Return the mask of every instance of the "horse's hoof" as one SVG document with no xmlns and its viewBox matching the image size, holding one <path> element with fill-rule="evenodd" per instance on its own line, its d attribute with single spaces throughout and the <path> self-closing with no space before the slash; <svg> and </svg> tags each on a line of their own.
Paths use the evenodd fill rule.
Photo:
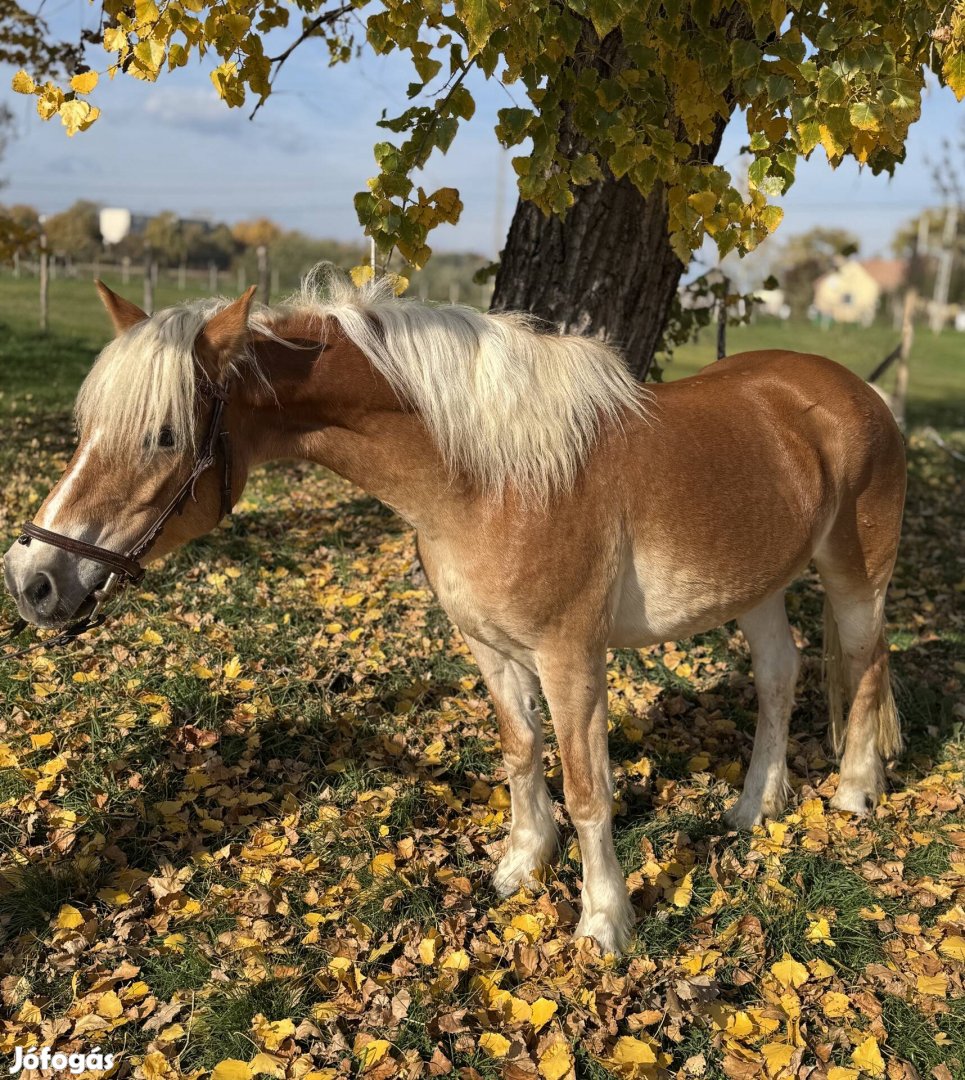
<svg viewBox="0 0 965 1080">
<path fill-rule="evenodd" d="M 879 793 L 873 790 L 868 791 L 858 785 L 840 784 L 837 791 L 830 801 L 831 808 L 848 812 L 860 817 L 867 816 L 878 803 Z"/>
<path fill-rule="evenodd" d="M 500 861 L 493 875 L 492 882 L 494 890 L 502 899 L 514 895 L 521 887 L 534 892 L 540 888 L 537 874 L 543 861 L 538 855 L 535 856 L 531 853 L 509 849 Z"/>
<path fill-rule="evenodd" d="M 598 911 L 590 915 L 584 912 L 574 933 L 575 938 L 588 937 L 594 939 L 602 954 L 620 955 L 624 952 L 631 936 L 633 923 L 633 913 L 628 901 L 626 908 L 614 912 L 606 911 Z"/>
</svg>

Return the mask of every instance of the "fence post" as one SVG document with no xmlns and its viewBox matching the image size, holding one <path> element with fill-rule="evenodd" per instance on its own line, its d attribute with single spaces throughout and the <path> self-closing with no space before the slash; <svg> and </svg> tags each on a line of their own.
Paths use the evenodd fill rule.
<svg viewBox="0 0 965 1080">
<path fill-rule="evenodd" d="M 40 326 L 41 332 L 46 333 L 48 328 L 49 279 L 48 266 L 48 249 L 45 219 L 42 215 L 40 219 L 40 235 L 39 239 L 40 247 L 39 281 L 40 289 Z"/>
<path fill-rule="evenodd" d="M 186 263 L 183 258 L 179 263 L 178 272 L 178 286 L 179 290 L 184 290 L 186 286 Z"/>
<path fill-rule="evenodd" d="M 14 251 L 13 256 L 13 276 L 16 280 L 20 278 L 20 255 L 19 249 Z"/>
<path fill-rule="evenodd" d="M 143 279 L 144 301 L 144 310 L 149 315 L 153 314 L 154 302 L 154 266 L 152 249 L 149 245 L 144 247 L 144 274 Z"/>
<path fill-rule="evenodd" d="M 899 425 L 904 428 L 906 417 L 906 406 L 909 378 L 908 363 L 914 336 L 914 318 L 918 300 L 917 289 L 909 288 L 905 293 L 903 309 L 901 343 L 896 372 L 896 378 L 893 405 L 893 412 Z"/>
<path fill-rule="evenodd" d="M 717 302 L 717 332 L 716 359 L 720 360 L 726 356 L 727 299 L 729 288 L 729 281 L 728 277 L 722 277 L 721 282 L 722 290 Z"/>
<path fill-rule="evenodd" d="M 258 290 L 260 302 L 267 305 L 270 301 L 270 275 L 268 253 L 268 248 L 264 245 L 258 245 L 257 250 L 258 282 Z"/>
</svg>

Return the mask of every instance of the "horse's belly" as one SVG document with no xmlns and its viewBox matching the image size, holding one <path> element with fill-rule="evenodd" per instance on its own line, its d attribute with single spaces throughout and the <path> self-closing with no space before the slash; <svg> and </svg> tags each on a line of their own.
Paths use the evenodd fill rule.
<svg viewBox="0 0 965 1080">
<path fill-rule="evenodd" d="M 736 567 L 730 573 L 717 568 L 715 574 L 704 576 L 692 569 L 683 568 L 672 559 L 661 559 L 648 553 L 626 560 L 616 592 L 612 627 L 608 643 L 613 648 L 639 648 L 667 641 L 676 641 L 710 630 L 742 615 L 794 578 L 804 565 L 777 581 L 764 574 L 746 574 Z"/>
</svg>

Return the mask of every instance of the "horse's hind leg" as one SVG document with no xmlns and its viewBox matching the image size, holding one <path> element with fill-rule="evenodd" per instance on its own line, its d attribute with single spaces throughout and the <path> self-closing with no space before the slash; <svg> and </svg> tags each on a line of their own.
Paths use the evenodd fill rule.
<svg viewBox="0 0 965 1080">
<path fill-rule="evenodd" d="M 890 681 L 888 648 L 883 633 L 885 587 L 887 578 L 874 584 L 825 557 L 816 561 L 826 590 L 824 653 L 833 749 L 841 758 L 838 789 L 831 801 L 833 807 L 863 815 L 876 804 L 885 787 L 883 762 L 900 754 L 901 734 Z M 843 708 L 845 699 L 851 702 L 845 727 Z"/>
<path fill-rule="evenodd" d="M 784 811 L 788 789 L 786 758 L 789 720 L 793 708 L 800 658 L 786 617 L 783 589 L 738 619 L 738 623 L 750 647 L 759 712 L 751 761 L 741 796 L 724 817 L 728 825 L 737 829 L 749 829 L 767 817 L 777 817 Z"/>
<path fill-rule="evenodd" d="M 557 832 L 542 763 L 543 738 L 539 680 L 536 674 L 517 661 L 476 639 L 465 636 L 494 701 L 511 795 L 511 826 L 508 846 L 494 874 L 493 885 L 500 895 L 509 896 L 522 886 L 534 884 L 534 872 L 550 861 L 557 849 Z"/>
</svg>

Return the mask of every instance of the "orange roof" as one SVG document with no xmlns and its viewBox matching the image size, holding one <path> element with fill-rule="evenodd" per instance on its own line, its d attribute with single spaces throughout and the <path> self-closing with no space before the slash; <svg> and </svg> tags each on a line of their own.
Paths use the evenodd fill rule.
<svg viewBox="0 0 965 1080">
<path fill-rule="evenodd" d="M 862 267 L 876 282 L 884 292 L 889 293 L 894 291 L 904 284 L 908 270 L 908 265 L 906 261 L 898 259 L 870 258 L 859 262 Z"/>
</svg>

